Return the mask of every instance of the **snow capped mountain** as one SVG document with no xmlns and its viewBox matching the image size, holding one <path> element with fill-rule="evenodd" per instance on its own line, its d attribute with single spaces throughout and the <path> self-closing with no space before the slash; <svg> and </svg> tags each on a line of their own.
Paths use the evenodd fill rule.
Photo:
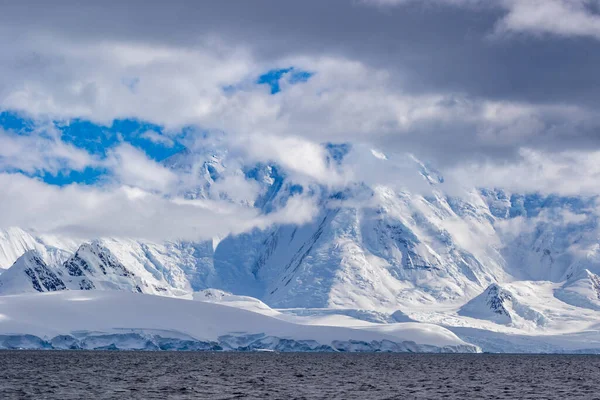
<svg viewBox="0 0 600 400">
<path fill-rule="evenodd" d="M 517 325 L 523 322 L 532 322 L 537 326 L 544 326 L 547 322 L 546 317 L 541 313 L 532 308 L 520 301 L 518 297 L 508 289 L 492 283 L 484 292 L 467 303 L 458 311 L 459 315 L 480 319 L 487 319 L 502 324 L 506 324 Z"/>
<path fill-rule="evenodd" d="M 45 246 L 37 242 L 33 236 L 18 228 L 8 228 L 10 229 L 0 231 L 0 262 L 3 268 L 7 268 L 11 265 L 22 255 L 29 250 L 38 249 L 40 248 L 45 250 Z"/>
<path fill-rule="evenodd" d="M 282 208 L 293 196 L 304 195 L 315 197 L 321 209 L 316 217 L 304 225 L 283 224 L 199 242 L 175 241 L 160 243 L 134 239 L 100 238 L 90 243 L 54 236 L 40 236 L 18 228 L 0 232 L 0 267 L 10 268 L 0 276 L 0 294 L 51 291 L 42 283 L 58 279 L 53 287 L 74 290 L 102 290 L 135 292 L 216 302 L 261 313 L 272 313 L 271 307 L 282 309 L 283 315 L 312 316 L 331 321 L 350 317 L 352 322 L 368 320 L 387 324 L 421 322 L 441 324 L 456 332 L 466 327 L 501 334 L 565 334 L 560 323 L 567 321 L 588 333 L 597 329 L 589 322 L 600 316 L 600 246 L 597 239 L 598 220 L 591 210 L 595 199 L 513 194 L 497 189 L 474 189 L 457 196 L 445 193 L 443 175 L 411 156 L 402 158 L 403 165 L 409 165 L 428 190 L 415 193 L 400 186 L 353 182 L 342 188 L 296 182 L 280 165 L 260 163 L 248 166 L 231 158 L 227 151 L 215 147 L 196 151 L 186 150 L 164 161 L 163 165 L 183 173 L 191 184 L 182 183 L 182 195 L 190 199 L 219 199 L 257 210 L 265 216 Z M 353 147 L 327 144 L 328 162 L 340 166 Z M 365 154 L 384 166 L 398 161 L 392 156 L 368 149 Z M 28 250 L 36 250 L 45 267 L 32 268 L 32 255 L 10 267 L 17 258 Z M 484 348 L 492 345 L 470 331 L 466 334 Z M 242 177 L 252 190 L 237 190 L 237 179 Z M 31 270 L 37 284 L 25 270 Z"/>
<path fill-rule="evenodd" d="M 104 290 L 121 290 L 142 293 L 142 289 L 139 284 L 139 279 L 111 254 L 110 251 L 97 242 L 93 242 L 90 244 L 86 243 L 81 245 L 77 251 L 63 264 L 63 268 L 68 276 L 66 278 L 70 288 L 82 290 L 91 290 L 95 289 Z"/>
<path fill-rule="evenodd" d="M 555 296 L 559 299 L 566 303 L 579 307 L 587 308 L 600 311 L 600 276 L 594 274 L 588 270 L 585 270 L 575 276 L 571 276 L 569 280 L 559 289 L 555 290 Z"/>
<path fill-rule="evenodd" d="M 359 207 L 343 205 L 334 207 L 329 204 L 340 203 L 335 197 L 324 200 L 323 210 L 311 223 L 301 226 L 278 226 L 266 232 L 244 234 L 222 240 L 215 252 L 215 269 L 236 270 L 235 285 L 239 285 L 239 279 L 246 279 L 250 291 L 243 293 L 244 288 L 225 286 L 224 290 L 251 295 L 264 299 L 267 303 L 279 307 L 319 307 L 394 308 L 403 303 L 431 303 L 456 300 L 474 296 L 493 282 L 506 280 L 508 276 L 503 268 L 503 259 L 496 248 L 466 242 L 462 235 L 480 235 L 493 237 L 493 227 L 481 205 L 469 214 L 457 200 L 451 204 L 442 196 L 430 198 L 395 192 L 390 189 L 381 187 L 369 191 L 369 205 Z"/>
<path fill-rule="evenodd" d="M 76 250 L 80 243 L 79 241 L 73 239 L 48 235 L 36 235 L 16 227 L 4 230 L 0 229 L 0 268 L 8 268 L 22 255 L 29 250 L 36 250 L 48 264 L 58 264 L 63 262 Z"/>
<path fill-rule="evenodd" d="M 507 308 L 509 303 L 514 299 L 511 293 L 496 284 L 492 284 L 482 293 L 464 305 L 459 311 L 459 315 L 463 315 L 481 319 L 487 319 L 499 322 L 500 323 L 507 323 L 511 322 L 511 315 Z"/>
<path fill-rule="evenodd" d="M 84 243 L 65 262 L 47 265 L 40 254 L 35 250 L 29 250 L 14 263 L 10 268 L 0 275 L 0 294 L 14 294 L 26 292 L 35 292 L 65 290 L 111 290 L 164 295 L 173 295 L 173 291 L 157 285 L 158 279 L 147 280 L 128 269 L 105 247 L 98 240 L 91 243 Z"/>
<path fill-rule="evenodd" d="M 66 287 L 64 283 L 51 268 L 49 268 L 38 253 L 34 250 L 28 250 L 4 273 L 0 277 L 0 294 L 16 294 L 32 292 L 48 292 L 65 290 Z"/>
</svg>

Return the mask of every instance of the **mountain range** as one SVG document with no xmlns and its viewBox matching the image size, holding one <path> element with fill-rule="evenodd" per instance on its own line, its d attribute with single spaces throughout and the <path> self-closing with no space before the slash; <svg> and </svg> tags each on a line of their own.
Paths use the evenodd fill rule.
<svg viewBox="0 0 600 400">
<path fill-rule="evenodd" d="M 473 350 L 494 352 L 600 352 L 600 244 L 594 198 L 512 193 L 496 188 L 467 188 L 459 192 L 449 189 L 441 173 L 409 155 L 387 155 L 375 150 L 357 148 L 385 168 L 388 162 L 392 171 L 394 162 L 409 166 L 427 190 L 417 192 L 403 187 L 401 174 L 396 178 L 398 185 L 378 184 L 353 180 L 342 187 L 295 182 L 294 176 L 277 164 L 232 164 L 226 149 L 185 150 L 165 160 L 163 166 L 193 175 L 197 181 L 192 189 L 187 186 L 181 196 L 191 200 L 216 198 L 258 211 L 262 216 L 277 212 L 296 196 L 308 196 L 318 204 L 318 213 L 308 224 L 280 224 L 203 241 L 176 240 L 161 242 L 133 238 L 97 238 L 89 241 L 63 235 L 38 234 L 21 226 L 0 231 L 0 294 L 5 298 L 2 307 L 22 306 L 51 298 L 57 313 L 76 293 L 89 293 L 102 306 L 116 295 L 121 301 L 153 305 L 164 297 L 176 298 L 179 303 L 164 299 L 170 311 L 176 304 L 215 303 L 303 327 L 328 326 L 334 332 L 336 329 L 376 332 L 440 331 L 439 335 L 454 338 L 441 346 L 439 340 L 425 341 L 426 335 L 374 337 L 363 350 L 392 350 L 381 343 L 399 343 L 395 350 Z M 316 340 L 312 332 L 307 337 L 294 337 L 294 344 L 281 345 L 281 340 L 290 340 L 288 328 L 285 334 L 244 329 L 244 345 L 233 346 L 229 331 L 200 340 L 207 348 L 302 349 L 307 340 Z M 69 322 L 67 331 L 56 326 L 56 337 L 68 336 L 71 345 L 91 349 L 89 332 L 79 338 L 71 330 L 103 331 L 105 336 L 124 326 L 94 326 L 83 322 L 81 326 Z M 6 348 L 16 341 L 36 347 L 52 346 L 51 335 L 0 327 Z M 227 176 L 241 176 L 259 188 L 259 196 L 246 198 L 214 189 Z M 360 350 L 365 338 L 337 338 L 311 342 L 309 349 Z M 143 348 L 162 348 L 156 339 L 148 339 L 148 326 L 129 326 L 127 335 L 147 335 L 133 340 Z M 330 164 L 343 163 L 352 145 L 324 145 Z M 156 317 L 165 323 L 156 329 L 173 330 L 167 317 Z M 15 335 L 33 335 L 40 340 L 15 339 Z M 102 338 L 103 346 L 120 346 Z"/>
</svg>

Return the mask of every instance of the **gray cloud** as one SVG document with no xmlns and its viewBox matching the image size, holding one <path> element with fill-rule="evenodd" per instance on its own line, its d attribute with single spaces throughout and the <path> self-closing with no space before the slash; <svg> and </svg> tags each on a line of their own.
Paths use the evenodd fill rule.
<svg viewBox="0 0 600 400">
<path fill-rule="evenodd" d="M 340 55 L 395 72 L 404 85 L 414 91 L 459 92 L 488 98 L 540 102 L 572 102 L 598 106 L 597 89 L 600 79 L 595 71 L 600 62 L 600 42 L 590 35 L 572 39 L 569 28 L 555 28 L 563 35 L 540 37 L 536 36 L 492 37 L 499 23 L 507 29 L 520 27 L 527 32 L 552 32 L 548 20 L 556 20 L 556 10 L 576 8 L 560 5 L 579 3 L 598 4 L 594 2 L 553 0 L 540 2 L 503 0 L 495 4 L 513 3 L 517 5 L 502 7 L 484 6 L 486 2 L 452 1 L 407 2 L 392 8 L 367 7 L 363 2 L 347 0 L 321 1 L 317 0 L 295 1 L 260 0 L 249 2 L 241 0 L 202 2 L 187 0 L 175 0 L 171 2 L 137 0 L 94 2 L 24 0 L 19 2 L 6 1 L 1 5 L 0 22 L 6 28 L 5 38 L 18 38 L 31 33 L 59 33 L 75 40 L 88 41 L 124 40 L 150 44 L 192 47 L 207 36 L 249 48 L 261 59 L 274 60 L 296 54 Z M 582 20 L 595 22 L 599 16 L 582 12 L 562 14 L 560 20 L 574 19 L 568 26 L 578 26 L 577 21 Z M 532 16 L 536 8 L 544 10 L 553 4 L 553 8 L 538 18 Z M 460 4 L 475 3 L 479 6 L 456 7 Z"/>
<path fill-rule="evenodd" d="M 157 1 L 128 0 L 96 2 L 23 0 L 0 2 L 0 27 L 4 51 L 0 59 L 0 100 L 10 98 L 10 104 L 43 112 L 65 113 L 66 117 L 80 116 L 103 120 L 130 115 L 170 124 L 191 123 L 255 137 L 299 135 L 314 142 L 323 140 L 371 142 L 378 147 L 413 151 L 440 164 L 455 164 L 471 158 L 518 159 L 522 147 L 544 151 L 597 149 L 600 145 L 598 106 L 600 102 L 600 41 L 596 32 L 598 1 L 460 0 L 404 1 L 384 0 L 385 7 L 368 5 L 369 1 L 334 0 L 280 1 L 276 0 L 196 2 L 191 0 Z M 324 79 L 273 98 L 255 90 L 226 98 L 217 89 L 230 80 L 250 79 L 262 70 L 304 60 L 306 69 L 319 62 L 315 69 Z M 130 79 L 144 74 L 135 89 L 144 101 L 134 99 L 123 79 Z M 123 46 L 120 52 L 100 50 L 115 43 Z M 24 86 L 30 90 L 25 94 L 15 90 Z M 29 86 L 21 84 L 34 76 Z"/>
</svg>

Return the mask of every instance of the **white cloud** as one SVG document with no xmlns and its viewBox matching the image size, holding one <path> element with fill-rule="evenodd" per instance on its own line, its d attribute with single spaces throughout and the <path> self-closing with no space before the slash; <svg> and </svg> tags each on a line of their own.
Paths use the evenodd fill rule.
<svg viewBox="0 0 600 400">
<path fill-rule="evenodd" d="M 174 145 L 174 140 L 169 137 L 163 134 L 161 134 L 153 130 L 148 130 L 139 135 L 140 137 L 148 140 L 153 143 L 162 145 L 166 147 L 172 148 Z"/>
<path fill-rule="evenodd" d="M 229 199 L 237 203 L 243 204 L 252 205 L 260 193 L 260 188 L 256 181 L 248 180 L 241 174 L 234 174 L 232 175 L 227 175 L 213 183 L 210 187 L 210 192 L 213 199 Z"/>
<path fill-rule="evenodd" d="M 86 118 L 109 125 L 114 118 L 135 118 L 172 128 L 190 125 L 227 132 L 259 159 L 271 159 L 316 180 L 340 181 L 334 172 L 324 166 L 317 144 L 325 141 L 370 143 L 375 147 L 396 152 L 409 151 L 432 152 L 424 155 L 442 163 L 461 161 L 470 154 L 469 147 L 493 151 L 529 145 L 528 141 L 551 131 L 556 135 L 568 136 L 585 124 L 588 128 L 600 125 L 598 111 L 586 111 L 575 106 L 534 104 L 473 98 L 460 93 L 415 93 L 404 90 L 404 83 L 385 68 L 376 68 L 358 60 L 340 56 L 292 56 L 277 60 L 278 66 L 291 66 L 316 73 L 306 83 L 292 85 L 283 78 L 281 85 L 283 91 L 272 97 L 267 85 L 256 85 L 255 77 L 274 66 L 262 64 L 248 49 L 205 38 L 187 47 L 150 46 L 142 43 L 111 41 L 78 42 L 60 37 L 42 37 L 34 36 L 11 45 L 0 58 L 0 80 L 4 87 L 0 94 L 0 108 L 14 108 L 41 118 Z M 141 136 L 170 146 L 172 138 L 149 131 Z M 243 82 L 238 91 L 226 91 L 223 87 Z M 554 120 L 548 125 L 549 116 Z"/>
<path fill-rule="evenodd" d="M 600 40 L 600 15 L 592 12 L 588 6 L 600 5 L 599 0 L 504 0 L 503 3 L 509 13 L 497 25 L 497 32 L 524 32 L 538 35 L 543 34 L 551 34 L 563 36 L 587 36 Z"/>
<path fill-rule="evenodd" d="M 471 97 L 461 92 L 410 91 L 401 73 L 395 75 L 391 67 L 352 58 L 352 53 L 336 52 L 324 57 L 291 49 L 287 56 L 265 63 L 248 48 L 203 36 L 186 45 L 157 45 L 122 39 L 67 38 L 49 33 L 45 36 L 23 36 L 12 42 L 5 41 L 0 59 L 0 109 L 17 109 L 41 119 L 84 118 L 109 125 L 115 118 L 135 118 L 174 128 L 190 125 L 228 132 L 220 145 L 230 152 L 229 167 L 233 171 L 244 162 L 274 162 L 283 167 L 295 183 L 339 186 L 363 182 L 426 193 L 432 190 L 413 161 L 392 154 L 415 150 L 437 150 L 434 160 L 454 166 L 443 174 L 459 186 L 505 187 L 513 191 L 570 194 L 598 194 L 599 156 L 596 152 L 558 152 L 524 149 L 514 161 L 511 150 L 532 146 L 532 140 L 542 147 L 546 137 L 567 140 L 586 128 L 600 126 L 598 113 L 574 106 L 541 104 Z M 188 172 L 169 170 L 126 142 L 109 151 L 107 159 L 100 161 L 81 150 L 63 142 L 57 133 L 17 135 L 0 131 L 0 166 L 3 170 L 44 171 L 56 172 L 95 166 L 108 168 L 112 181 L 102 187 L 89 188 L 74 186 L 58 190 L 16 175 L 3 175 L 4 183 L 11 183 L 12 197 L 0 200 L 0 208 L 18 198 L 24 211 L 16 211 L 18 202 L 8 204 L 17 217 L 6 220 L 37 229 L 95 235 L 102 234 L 201 237 L 216 226 L 224 232 L 238 231 L 281 221 L 303 221 L 314 213 L 314 203 L 303 197 L 293 198 L 286 208 L 266 218 L 245 207 L 230 207 L 222 198 L 249 205 L 259 194 L 259 186 L 234 173 L 219 179 L 210 189 L 210 201 L 193 202 L 176 200 L 179 193 L 198 185 L 202 160 Z M 495 31 L 598 37 L 598 16 L 589 11 L 584 0 L 500 0 L 493 6 L 478 0 L 431 0 L 430 4 L 448 3 L 457 6 L 500 7 L 505 11 Z M 308 82 L 295 85 L 283 78 L 281 92 L 272 97 L 268 86 L 255 84 L 257 75 L 277 65 L 315 72 Z M 322 142 L 352 142 L 356 145 L 341 167 L 328 162 Z M 510 152 L 507 157 L 474 163 L 471 157 L 483 148 L 491 154 Z M 166 146 L 173 146 L 172 138 L 147 130 L 141 137 Z M 45 216 L 38 223 L 25 212 L 45 213 L 60 219 L 56 222 Z M 396 5 L 415 0 L 379 0 L 380 5 Z M 16 196 L 16 186 L 36 197 Z M 48 201 L 46 209 L 36 202 L 38 195 Z M 223 88 L 239 84 L 235 92 Z"/>
<path fill-rule="evenodd" d="M 489 109 L 499 102 L 467 97 L 459 93 L 412 94 L 404 91 L 386 69 L 371 67 L 359 61 L 340 57 L 292 57 L 279 60 L 277 64 L 315 72 L 308 82 L 294 85 L 281 81 L 283 92 L 271 97 L 268 86 L 254 84 L 255 77 L 273 66 L 261 64 L 248 50 L 208 40 L 190 48 L 152 47 L 142 44 L 104 41 L 84 44 L 50 36 L 46 38 L 34 37 L 9 47 L 0 58 L 0 76 L 3 86 L 0 96 L 0 108 L 16 109 L 41 118 L 86 118 L 109 125 L 114 118 L 135 118 L 174 128 L 190 125 L 225 131 L 232 135 L 256 137 L 256 141 L 273 136 L 305 138 L 313 142 L 332 141 L 362 141 L 396 143 L 395 151 L 401 150 L 399 137 L 406 136 L 418 142 L 423 130 L 469 131 L 475 125 L 484 125 L 487 132 L 497 132 L 496 126 L 504 127 L 507 122 L 489 118 Z M 510 107 L 522 109 L 520 125 L 513 125 L 515 138 L 530 129 L 541 129 L 538 120 L 543 106 L 507 103 L 503 105 L 504 112 Z M 142 137 L 170 145 L 170 138 L 146 131 Z M 229 93 L 222 88 L 240 82 L 246 82 L 242 89 Z M 123 82 L 124 77 L 135 80 L 135 90 Z M 26 64 L 18 69 L 16 63 Z"/>
<path fill-rule="evenodd" d="M 526 33 L 536 35 L 542 35 L 547 34 L 563 36 L 576 36 L 591 37 L 600 40 L 600 15 L 592 11 L 593 6 L 600 6 L 600 1 L 596 0 L 461 0 L 363 0 L 362 3 L 383 7 L 398 6 L 413 3 L 429 6 L 434 5 L 447 5 L 461 7 L 494 7 L 503 9 L 506 13 L 498 22 L 495 28 L 495 32 L 500 34 L 511 33 Z"/>
<path fill-rule="evenodd" d="M 113 174 L 121 184 L 137 187 L 146 190 L 154 190 L 162 192 L 168 192 L 176 185 L 178 178 L 176 174 L 162 165 L 148 158 L 144 152 L 126 143 L 122 143 L 108 152 L 107 160 L 103 164 L 111 170 Z"/>
<path fill-rule="evenodd" d="M 582 224 L 589 220 L 592 215 L 598 215 L 598 210 L 585 210 L 581 213 L 575 213 L 564 206 L 545 209 L 541 210 L 539 214 L 535 216 L 517 216 L 507 219 L 499 219 L 494 222 L 494 227 L 496 232 L 503 243 L 512 243 L 520 237 L 529 235 L 533 235 L 540 230 L 540 225 L 550 225 L 554 227 L 555 232 L 568 229 L 568 225 L 573 224 Z M 583 235 L 595 235 L 599 229 L 595 228 L 587 232 Z"/>
<path fill-rule="evenodd" d="M 99 161 L 83 150 L 61 140 L 60 134 L 52 127 L 44 127 L 27 134 L 18 134 L 0 129 L 0 170 L 20 170 L 31 174 L 43 171 L 56 174 L 62 171 L 76 170 L 80 171 L 89 166 L 97 165 Z"/>
<path fill-rule="evenodd" d="M 530 149 L 522 149 L 518 159 L 512 162 L 504 161 L 486 161 L 460 165 L 446 172 L 446 176 L 464 187 L 493 187 L 504 188 L 515 193 L 525 193 L 540 192 L 546 194 L 558 194 L 568 196 L 574 196 L 583 195 L 592 196 L 600 194 L 598 183 L 600 179 L 600 151 L 567 151 L 555 153 L 542 152 Z"/>
<path fill-rule="evenodd" d="M 289 136 L 261 135 L 255 135 L 235 138 L 232 144 L 245 160 L 252 162 L 275 163 L 283 168 L 291 177 L 295 181 L 299 183 L 307 183 L 314 182 L 329 185 L 334 185 L 342 182 L 337 170 L 327 163 L 327 154 L 325 149 L 322 145 L 300 137 Z"/>
<path fill-rule="evenodd" d="M 566 224 L 580 224 L 588 220 L 589 216 L 585 214 L 575 213 L 567 209 L 563 209 L 561 215 L 562 220 Z"/>
<path fill-rule="evenodd" d="M 101 41 L 83 43 L 49 35 L 23 38 L 21 42 L 7 46 L 0 69 L 3 74 L 2 82 L 5 86 L 0 94 L 0 108 L 22 110 L 36 117 L 71 118 L 86 118 L 101 123 L 110 124 L 113 119 L 132 117 L 177 127 L 190 123 L 200 122 L 201 118 L 214 113 L 225 99 L 222 88 L 226 85 L 242 80 L 258 68 L 246 52 L 215 41 L 206 40 L 192 48 L 183 48 L 152 46 L 136 43 Z M 135 82 L 134 91 L 130 82 Z"/>
<path fill-rule="evenodd" d="M 136 188 L 117 186 L 98 188 L 74 185 L 59 188 L 19 174 L 0 173 L 0 185 L 3 189 L 0 211 L 0 228 L 18 226 L 39 232 L 63 234 L 85 239 L 103 236 L 144 238 L 151 240 L 179 239 L 196 240 L 210 239 L 215 236 L 225 236 L 230 233 L 240 233 L 256 228 L 265 228 L 275 223 L 304 223 L 313 218 L 317 210 L 314 200 L 299 196 L 291 198 L 285 207 L 269 215 L 261 215 L 254 209 L 225 202 L 206 200 L 184 200 L 179 198 L 171 199 Z"/>
</svg>

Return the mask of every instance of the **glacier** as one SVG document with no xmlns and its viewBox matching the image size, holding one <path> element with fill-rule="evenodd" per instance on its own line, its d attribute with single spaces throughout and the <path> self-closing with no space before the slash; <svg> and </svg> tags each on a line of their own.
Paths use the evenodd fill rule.
<svg viewBox="0 0 600 400">
<path fill-rule="evenodd" d="M 267 349 L 326 350 L 417 351 L 458 349 L 503 352 L 597 352 L 600 347 L 600 245 L 598 241 L 598 217 L 591 211 L 597 199 L 512 193 L 499 189 L 468 189 L 459 194 L 446 192 L 442 174 L 411 156 L 396 156 L 355 146 L 326 144 L 330 164 L 341 164 L 351 151 L 363 151 L 384 169 L 396 162 L 409 166 L 427 189 L 420 194 L 399 186 L 354 181 L 338 189 L 297 181 L 278 164 L 245 165 L 232 161 L 225 149 L 185 150 L 164 161 L 164 166 L 194 176 L 194 186 L 182 188 L 181 196 L 190 199 L 219 199 L 255 209 L 267 215 L 283 207 L 293 196 L 308 195 L 318 200 L 320 212 L 312 221 L 303 225 L 284 224 L 204 241 L 176 240 L 161 242 L 131 238 L 97 238 L 91 241 L 57 235 L 40 234 L 18 227 L 0 230 L 0 301 L 8 307 L 28 307 L 29 298 L 57 299 L 55 313 L 81 294 L 105 303 L 113 296 L 146 308 L 146 297 L 165 304 L 216 304 L 303 327 L 312 327 L 369 332 L 370 338 L 329 337 L 323 342 L 315 331 L 301 337 L 254 331 L 242 336 L 243 326 L 210 338 L 200 335 L 170 337 L 152 332 L 170 332 L 174 321 L 162 319 L 160 326 L 131 326 L 117 333 L 108 319 L 103 326 L 69 325 L 51 332 L 36 332 L 25 323 L 16 330 L 0 317 L 0 332 L 4 346 L 106 348 L 148 343 L 148 349 L 176 348 Z M 241 176 L 254 182 L 261 191 L 255 199 L 223 192 L 217 183 L 229 176 Z M 444 344 L 424 339 L 433 331 L 456 338 Z M 412 334 L 389 339 L 400 332 Z"/>
<path fill-rule="evenodd" d="M 463 341 L 446 329 L 432 325 L 424 330 L 401 326 L 392 331 L 385 332 L 367 327 L 346 327 L 315 325 L 273 316 L 219 303 L 132 293 L 127 291 L 79 290 L 66 290 L 49 293 L 12 295 L 3 296 L 0 300 L 0 349 L 82 349 L 240 351 L 264 350 L 285 351 L 306 351 L 477 352 L 478 348 Z"/>
</svg>

